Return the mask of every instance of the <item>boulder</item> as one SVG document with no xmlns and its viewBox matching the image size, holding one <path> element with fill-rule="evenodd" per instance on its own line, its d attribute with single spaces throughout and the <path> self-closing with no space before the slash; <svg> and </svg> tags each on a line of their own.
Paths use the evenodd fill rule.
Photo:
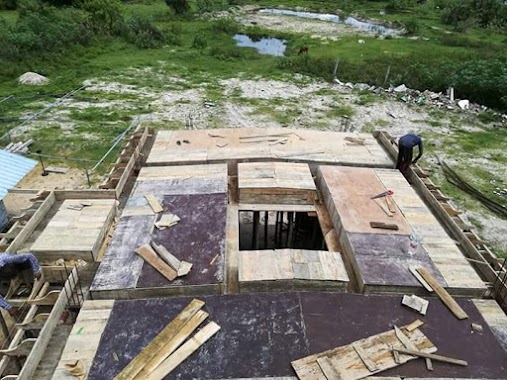
<svg viewBox="0 0 507 380">
<path fill-rule="evenodd" d="M 30 85 L 44 85 L 48 83 L 49 82 L 48 78 L 45 77 L 39 74 L 32 72 L 26 72 L 18 78 L 18 82 L 21 84 Z"/>
<path fill-rule="evenodd" d="M 405 92 L 409 89 L 403 84 L 402 84 L 398 86 L 393 89 L 393 91 L 399 93 Z"/>
</svg>

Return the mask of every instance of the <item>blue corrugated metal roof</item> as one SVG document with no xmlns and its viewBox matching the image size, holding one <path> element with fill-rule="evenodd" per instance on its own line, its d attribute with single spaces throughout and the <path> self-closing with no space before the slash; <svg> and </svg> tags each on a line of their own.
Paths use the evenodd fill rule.
<svg viewBox="0 0 507 380">
<path fill-rule="evenodd" d="M 29 172 L 37 165 L 37 161 L 32 159 L 27 158 L 20 155 L 0 150 L 0 201 L 7 194 L 8 190 L 14 187 Z"/>
</svg>

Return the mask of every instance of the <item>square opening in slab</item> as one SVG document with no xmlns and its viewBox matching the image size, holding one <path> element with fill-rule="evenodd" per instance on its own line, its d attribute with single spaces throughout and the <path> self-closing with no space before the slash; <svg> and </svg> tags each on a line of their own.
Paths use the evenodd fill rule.
<svg viewBox="0 0 507 380">
<path fill-rule="evenodd" d="M 315 212 L 258 211 L 239 211 L 239 250 L 246 250 L 273 249 L 296 249 L 319 250 L 327 250 L 324 239 L 317 216 Z"/>
</svg>

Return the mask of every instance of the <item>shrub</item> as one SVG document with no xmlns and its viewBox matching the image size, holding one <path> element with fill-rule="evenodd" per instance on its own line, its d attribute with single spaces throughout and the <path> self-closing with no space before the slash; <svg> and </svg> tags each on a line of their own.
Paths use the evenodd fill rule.
<svg viewBox="0 0 507 380">
<path fill-rule="evenodd" d="M 239 25 L 232 19 L 228 18 L 220 18 L 212 23 L 211 29 L 215 32 L 219 33 L 234 34 L 238 33 L 240 29 Z"/>
<path fill-rule="evenodd" d="M 246 53 L 243 49 L 239 48 L 231 47 L 221 47 L 218 46 L 211 48 L 209 54 L 214 57 L 218 59 L 224 60 L 231 59 L 242 59 L 246 57 Z"/>
<path fill-rule="evenodd" d="M 413 0 L 389 0 L 388 4 L 386 6 L 386 10 L 395 12 L 396 11 L 404 10 L 406 9 L 414 6 L 416 2 Z"/>
<path fill-rule="evenodd" d="M 96 33 L 116 35 L 124 33 L 124 19 L 121 10 L 121 4 L 119 0 L 84 0 L 83 8 L 87 13 L 86 25 Z"/>
<path fill-rule="evenodd" d="M 407 20 L 404 25 L 405 30 L 407 35 L 416 35 L 420 30 L 420 25 L 417 19 L 413 18 L 408 20 Z"/>
<path fill-rule="evenodd" d="M 198 49 L 201 50 L 205 49 L 208 45 L 208 42 L 205 34 L 203 31 L 199 31 L 194 38 L 192 44 L 192 48 Z"/>
<path fill-rule="evenodd" d="M 167 43 L 174 45 L 182 45 L 182 37 L 181 39 L 182 30 L 181 26 L 177 24 L 171 24 L 169 28 L 165 29 L 164 32 L 166 36 L 166 39 Z"/>
<path fill-rule="evenodd" d="M 0 0 L 0 10 L 15 10 L 17 7 L 17 0 Z"/>
<path fill-rule="evenodd" d="M 189 4 L 187 0 L 165 0 L 166 4 L 173 10 L 175 14 L 179 15 L 183 15 L 188 13 L 190 9 L 190 8 Z"/>
<path fill-rule="evenodd" d="M 213 0 L 197 0 L 196 3 L 196 5 L 198 13 L 202 14 L 203 13 L 208 13 L 213 11 L 214 9 Z"/>
<path fill-rule="evenodd" d="M 164 33 L 154 25 L 147 19 L 139 16 L 131 18 L 127 21 L 128 39 L 130 42 L 141 48 L 154 48 L 159 47 L 166 41 L 166 37 Z"/>
</svg>

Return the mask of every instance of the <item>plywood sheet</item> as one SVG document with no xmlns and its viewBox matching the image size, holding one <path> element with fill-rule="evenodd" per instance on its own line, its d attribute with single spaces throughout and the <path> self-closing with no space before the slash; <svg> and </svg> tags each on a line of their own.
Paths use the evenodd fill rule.
<svg viewBox="0 0 507 380">
<path fill-rule="evenodd" d="M 410 235 L 410 226 L 398 208 L 392 217 L 389 217 L 377 203 L 377 202 L 387 207 L 384 197 L 374 201 L 370 198 L 387 190 L 385 186 L 381 183 L 372 169 L 366 168 L 319 166 L 319 174 L 321 181 L 321 190 L 324 196 L 335 225 L 339 225 L 348 233 L 376 233 L 380 234 L 386 232 L 371 227 L 369 222 L 373 221 L 399 225 L 399 230 L 390 232 L 394 234 Z"/>
<path fill-rule="evenodd" d="M 116 204 L 116 200 L 86 199 L 80 200 L 66 200 L 60 204 L 55 214 L 47 224 L 45 228 L 35 241 L 31 247 L 31 251 L 40 254 L 61 254 L 64 256 L 66 252 L 71 252 L 75 255 L 82 255 L 82 258 L 88 260 L 92 259 L 96 249 L 98 249 L 99 241 L 103 236 L 112 221 Z M 84 207 L 80 210 L 68 208 L 70 207 L 82 207 L 81 202 L 89 203 L 92 205 Z"/>
<path fill-rule="evenodd" d="M 147 166 L 159 165 L 222 162 L 230 160 L 246 160 L 250 159 L 265 160 L 287 160 L 305 162 L 323 162 L 359 165 L 365 165 L 373 167 L 392 167 L 392 162 L 385 152 L 372 135 L 322 131 L 294 130 L 275 128 L 240 128 L 234 129 L 200 130 L 158 131 L 154 145 L 147 160 Z M 348 144 L 345 137 L 359 137 L 365 139 L 365 145 Z M 273 144 L 272 136 L 279 136 L 287 139 L 284 144 Z M 177 141 L 189 140 L 190 144 L 177 144 Z M 256 137 L 250 141 L 248 137 Z"/>
</svg>

